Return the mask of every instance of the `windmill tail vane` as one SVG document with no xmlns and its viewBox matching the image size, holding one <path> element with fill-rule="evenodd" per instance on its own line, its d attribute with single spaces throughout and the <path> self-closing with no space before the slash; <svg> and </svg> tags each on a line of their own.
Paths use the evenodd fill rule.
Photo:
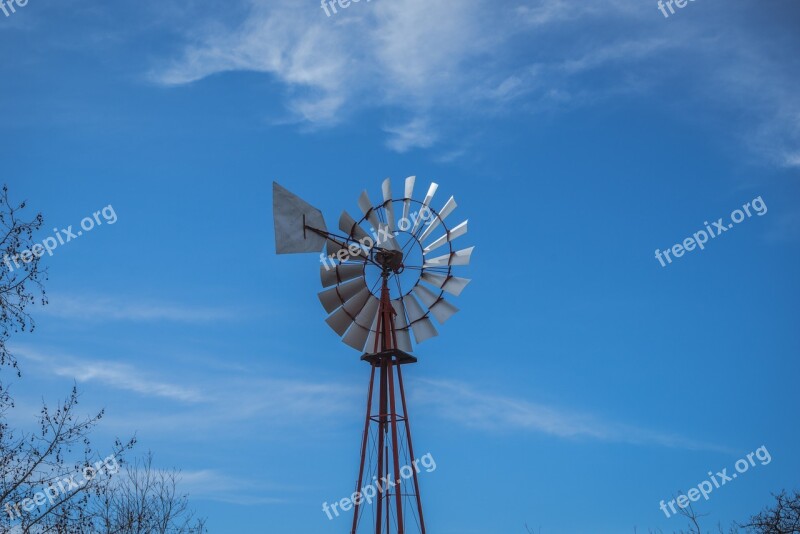
<svg viewBox="0 0 800 534">
<path fill-rule="evenodd" d="M 442 325 L 459 310 L 445 298 L 445 293 L 458 297 L 470 280 L 452 275 L 453 267 L 468 265 L 474 247 L 454 250 L 453 241 L 467 232 L 467 220 L 450 228 L 444 220 L 457 208 L 453 196 L 437 211 L 430 206 L 439 185 L 432 183 L 422 201 L 412 198 L 416 177 L 405 179 L 404 196 L 393 199 L 390 178 L 382 182 L 382 203 L 373 204 L 367 191 L 362 192 L 357 202 L 362 215 L 358 220 L 343 210 L 337 227 L 341 234 L 329 232 L 321 211 L 275 182 L 272 187 L 276 254 L 323 252 L 320 273 L 323 290 L 317 295 L 328 316 L 326 322 L 347 345 L 363 353 L 360 359 L 370 364 L 366 413 L 356 488 L 351 534 L 373 531 L 377 534 L 426 533 L 417 473 L 414 469 L 410 481 L 400 475 L 401 465 L 410 465 L 415 461 L 401 365 L 418 362 L 413 354 L 412 334 L 417 344 L 438 335 L 432 319 Z M 374 503 L 365 503 L 359 492 L 365 480 L 384 480 L 388 477 L 396 481 L 380 490 Z"/>
</svg>

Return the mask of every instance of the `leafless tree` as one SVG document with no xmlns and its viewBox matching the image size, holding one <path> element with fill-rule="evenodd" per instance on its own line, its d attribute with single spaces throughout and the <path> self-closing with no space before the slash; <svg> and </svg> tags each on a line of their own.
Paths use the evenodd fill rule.
<svg viewBox="0 0 800 534">
<path fill-rule="evenodd" d="M 92 493 L 101 490 L 103 477 L 81 477 L 83 484 L 66 483 L 87 468 L 94 469 L 93 464 L 97 457 L 90 444 L 89 433 L 101 418 L 102 412 L 84 418 L 76 413 L 79 396 L 74 387 L 65 400 L 53 409 L 42 405 L 35 430 L 24 432 L 12 429 L 8 422 L 8 412 L 15 406 L 6 384 L 0 382 L 0 530 L 8 533 L 12 525 L 20 532 L 76 532 L 87 523 L 86 505 Z M 33 330 L 34 324 L 27 307 L 37 302 L 47 304 L 43 283 L 47 273 L 38 264 L 44 250 L 33 243 L 33 234 L 44 224 L 41 213 L 25 220 L 22 214 L 26 207 L 25 201 L 17 204 L 9 200 L 8 189 L 4 186 L 0 192 L 0 303 L 0 372 L 11 370 L 21 377 L 16 359 L 8 350 L 6 342 L 12 333 Z M 130 441 L 126 443 L 117 442 L 108 453 L 119 455 L 134 443 Z"/>
<path fill-rule="evenodd" d="M 37 249 L 38 255 L 33 252 L 33 233 L 43 225 L 42 213 L 38 213 L 29 220 L 21 219 L 21 212 L 27 207 L 25 202 L 16 204 L 9 201 L 7 185 L 0 192 L 0 320 L 0 365 L 10 365 L 16 369 L 16 361 L 5 346 L 10 333 L 34 329 L 34 323 L 27 309 L 29 305 L 39 302 L 46 304 L 46 295 L 42 285 L 47 276 L 46 270 L 40 267 L 41 252 Z"/>
<path fill-rule="evenodd" d="M 100 456 L 91 446 L 90 435 L 103 416 L 103 411 L 86 417 L 78 414 L 79 394 L 75 386 L 64 401 L 53 408 L 43 405 L 38 416 L 38 424 L 28 432 L 12 428 L 7 419 L 15 404 L 7 386 L 0 379 L 0 532 L 78 534 L 88 533 L 187 534 L 204 532 L 203 521 L 193 521 L 187 506 L 187 497 L 176 492 L 176 473 L 153 470 L 151 456 L 123 474 L 118 473 L 126 452 L 133 447 L 135 440 L 117 441 Z M 0 339 L 0 374 L 10 371 L 21 378 L 18 363 L 5 344 L 12 332 L 32 331 L 34 324 L 27 307 L 37 302 L 47 304 L 43 284 L 47 273 L 38 265 L 44 249 L 33 243 L 33 234 L 44 224 L 41 213 L 26 221 L 20 217 L 26 203 L 15 204 L 9 201 L 7 187 L 0 192 Z"/>
<path fill-rule="evenodd" d="M 2 508 L 0 519 L 0 531 L 7 532 L 15 525 L 20 532 L 83 532 L 92 519 L 87 506 L 92 498 L 104 493 L 113 473 L 94 451 L 89 440 L 89 433 L 102 416 L 102 412 L 94 416 L 80 417 L 75 413 L 78 402 L 78 390 L 74 386 L 69 396 L 53 410 L 44 405 L 39 415 L 39 423 L 36 432 L 22 433 L 12 431 L 5 419 L 5 414 L 14 403 L 5 390 L 0 400 L 0 501 Z M 134 439 L 124 443 L 116 441 L 108 456 L 121 463 L 124 452 L 133 446 Z"/>
<path fill-rule="evenodd" d="M 698 514 L 694 509 L 690 501 L 687 506 L 682 508 L 678 506 L 678 514 L 686 518 L 689 522 L 689 531 L 680 530 L 678 534 L 703 534 L 699 523 L 699 519 L 704 514 Z"/>
<path fill-rule="evenodd" d="M 178 492 L 179 472 L 174 470 L 165 471 L 154 468 L 152 454 L 148 453 L 144 459 L 135 461 L 127 466 L 124 475 L 115 479 L 106 492 L 97 502 L 94 508 L 94 531 L 103 534 L 201 534 L 206 532 L 204 519 L 196 518 L 188 503 L 188 495 Z"/>
<path fill-rule="evenodd" d="M 764 510 L 750 519 L 749 523 L 741 526 L 757 534 L 800 534 L 800 492 L 796 491 L 790 494 L 783 490 L 780 494 L 774 495 L 776 501 L 774 505 Z"/>
</svg>

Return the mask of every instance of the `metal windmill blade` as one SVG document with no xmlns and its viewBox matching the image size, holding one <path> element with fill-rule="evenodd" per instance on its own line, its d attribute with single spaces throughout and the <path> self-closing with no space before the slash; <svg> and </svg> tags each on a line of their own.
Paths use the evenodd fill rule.
<svg viewBox="0 0 800 534">
<path fill-rule="evenodd" d="M 390 289 L 396 343 L 409 353 L 412 349 L 411 334 L 418 344 L 439 334 L 430 319 L 442 324 L 459 310 L 445 299 L 445 294 L 458 296 L 470 280 L 452 275 L 453 266 L 468 265 L 472 249 L 453 250 L 453 241 L 467 233 L 467 220 L 449 229 L 445 221 L 458 206 L 452 195 L 438 212 L 430 206 L 439 184 L 431 183 L 421 201 L 412 197 L 416 177 L 405 179 L 404 197 L 392 198 L 391 179 L 385 179 L 381 185 L 381 203 L 373 204 L 367 191 L 361 192 L 357 204 L 363 216 L 358 221 L 345 210 L 339 218 L 339 235 L 328 232 L 320 212 L 279 185 L 274 183 L 274 199 L 276 230 L 276 248 L 280 253 L 297 252 L 320 252 L 324 247 L 328 257 L 319 270 L 323 290 L 318 296 L 329 316 L 326 321 L 345 343 L 357 350 L 369 352 L 382 345 L 380 332 L 376 332 L 378 311 L 381 289 L 377 283 L 382 272 L 387 271 L 387 284 Z"/>
</svg>

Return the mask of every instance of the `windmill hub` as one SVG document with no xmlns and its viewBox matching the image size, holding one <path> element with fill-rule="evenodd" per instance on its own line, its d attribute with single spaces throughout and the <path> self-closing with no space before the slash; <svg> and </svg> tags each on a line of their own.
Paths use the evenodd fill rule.
<svg viewBox="0 0 800 534">
<path fill-rule="evenodd" d="M 399 274 L 404 270 L 403 259 L 403 253 L 398 250 L 381 250 L 375 253 L 375 261 L 381 266 L 385 273 L 392 272 Z"/>
</svg>

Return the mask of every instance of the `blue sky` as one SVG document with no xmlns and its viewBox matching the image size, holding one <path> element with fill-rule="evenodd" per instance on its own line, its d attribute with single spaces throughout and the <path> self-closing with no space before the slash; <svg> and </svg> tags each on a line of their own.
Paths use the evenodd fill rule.
<svg viewBox="0 0 800 534">
<path fill-rule="evenodd" d="M 382 179 L 391 176 L 398 197 L 402 178 L 418 175 L 417 193 L 431 180 L 440 184 L 434 207 L 454 194 L 471 230 L 459 242 L 476 247 L 471 265 L 460 273 L 474 280 L 455 302 L 461 311 L 416 351 L 421 362 L 406 371 L 416 450 L 433 454 L 438 468 L 421 479 L 428 530 L 443 534 L 524 532 L 524 522 L 546 533 L 616 533 L 685 527 L 679 518 L 666 518 L 657 505 L 764 445 L 773 457 L 697 504 L 708 528 L 753 514 L 770 501 L 770 492 L 798 486 L 800 435 L 793 412 L 797 405 L 800 208 L 800 64 L 798 52 L 800 5 L 789 0 L 728 2 L 696 0 L 666 19 L 653 1 L 376 0 L 354 4 L 328 18 L 317 3 L 296 0 L 116 2 L 31 0 L 10 17 L 0 16 L 0 171 L 12 194 L 46 216 L 41 239 L 111 204 L 118 219 L 86 233 L 48 256 L 50 306 L 35 310 L 37 330 L 12 339 L 24 376 L 13 387 L 18 425 L 30 424 L 42 399 L 55 403 L 77 381 L 84 411 L 107 410 L 95 444 L 137 433 L 140 454 L 152 449 L 160 466 L 181 468 L 186 489 L 213 532 L 325 533 L 347 530 L 347 519 L 327 520 L 320 504 L 350 495 L 355 480 L 368 368 L 324 323 L 315 256 L 275 256 L 271 212 L 271 183 L 274 179 L 321 209 L 332 227 L 342 208 L 357 213 L 357 197 L 365 187 L 377 199 Z M 768 209 L 663 268 L 654 256 L 760 195 Z"/>
</svg>

